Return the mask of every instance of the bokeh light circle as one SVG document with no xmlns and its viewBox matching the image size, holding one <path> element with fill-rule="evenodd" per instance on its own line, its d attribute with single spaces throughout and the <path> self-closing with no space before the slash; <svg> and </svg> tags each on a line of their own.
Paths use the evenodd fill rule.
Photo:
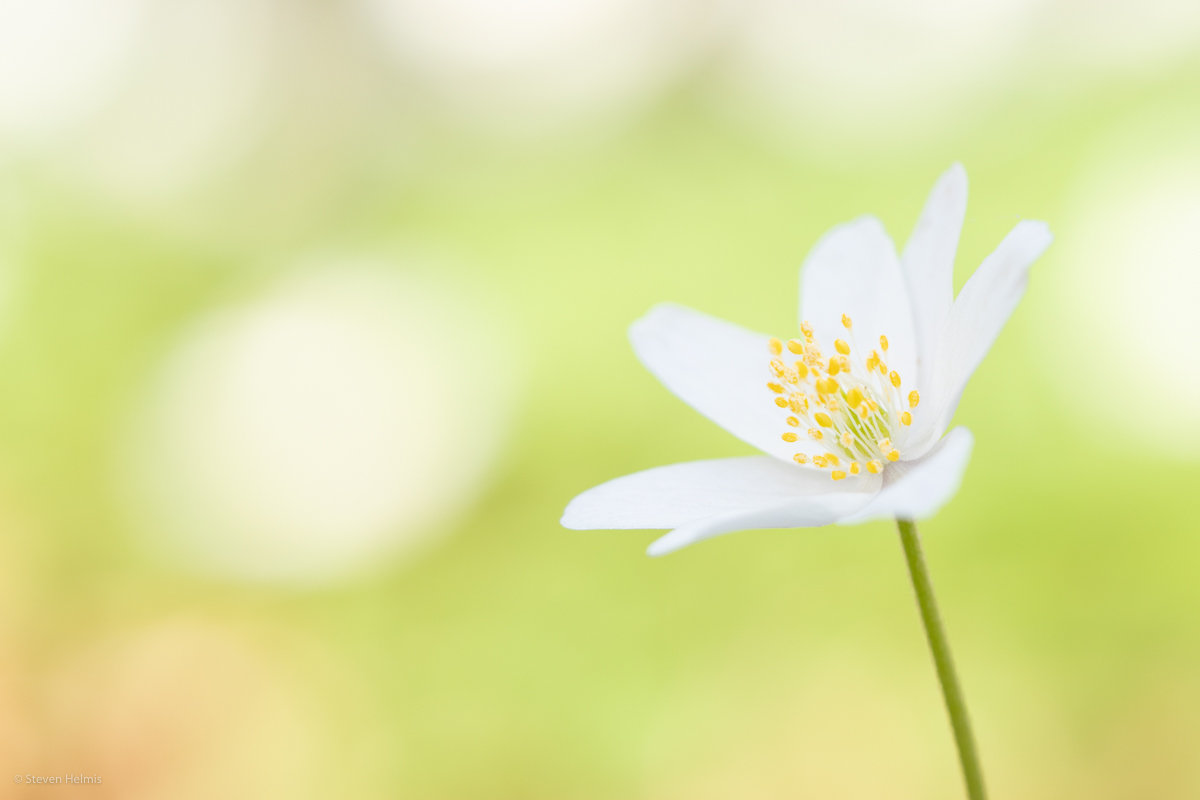
<svg viewBox="0 0 1200 800">
<path fill-rule="evenodd" d="M 0 0 L 0 144 L 6 139 L 30 140 L 56 131 L 85 117 L 107 101 L 125 72 L 145 14 L 145 0 Z"/>
<path fill-rule="evenodd" d="M 272 111 L 276 59 L 287 20 L 278 0 L 160 0 L 148 8 L 132 57 L 134 68 L 110 101 L 75 132 L 62 156 L 67 168 L 80 173 L 108 197 L 135 208 L 148 209 L 203 186 L 244 157 L 263 132 Z"/>
<path fill-rule="evenodd" d="M 195 325 L 171 354 L 137 420 L 125 463 L 126 494 L 151 545 L 193 570 L 246 580 L 316 583 L 358 572 L 392 553 L 409 550 L 465 508 L 479 491 L 506 433 L 516 386 L 512 349 L 491 312 L 446 287 L 397 275 L 383 264 L 354 259 L 335 261 L 281 284 L 262 300 L 212 313 Z"/>
<path fill-rule="evenodd" d="M 453 114 L 477 129 L 520 135 L 540 135 L 608 114 L 619 114 L 650 99 L 694 59 L 707 39 L 713 18 L 706 4 L 673 0 L 362 0 L 373 29 L 386 45 L 398 66 Z"/>
<path fill-rule="evenodd" d="M 750 122 L 775 139 L 860 154 L 864 147 L 891 149 L 914 145 L 960 124 L 984 94 L 993 94 L 1030 24 L 1033 0 L 987 0 L 967 4 L 944 0 L 896 3 L 885 0 L 851 0 L 834 4 L 806 0 L 759 0 L 742 6 L 740 23 L 732 32 L 723 66 L 718 75 L 716 95 L 738 120 Z"/>
<path fill-rule="evenodd" d="M 1184 409 L 1200 404 L 1200 373 L 1194 342 L 1200 341 L 1200 315 L 1195 312 L 1200 289 L 1200 150 L 1196 144 L 1200 126 L 1175 120 L 1163 128 L 1152 125 L 1146 130 L 1120 135 L 1121 140 L 1101 147 L 1074 189 L 1074 196 L 1060 232 L 1059 267 L 1049 282 L 1052 291 L 1043 325 L 1046 337 L 1056 342 L 1045 364 L 1073 418 L 1093 437 L 1097 430 L 1104 431 L 1101 441 L 1115 448 L 1132 448 L 1144 456 L 1153 455 L 1195 460 L 1200 452 L 1200 431 L 1173 425 L 1147 437 L 1145 425 L 1130 418 L 1127 380 L 1140 375 L 1167 377 L 1168 404 L 1163 409 Z M 1168 143 L 1152 130 L 1176 131 Z"/>
</svg>

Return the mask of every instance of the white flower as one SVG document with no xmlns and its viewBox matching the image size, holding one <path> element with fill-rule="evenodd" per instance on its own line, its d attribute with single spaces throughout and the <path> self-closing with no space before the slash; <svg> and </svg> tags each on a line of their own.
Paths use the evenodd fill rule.
<svg viewBox="0 0 1200 800">
<path fill-rule="evenodd" d="M 661 555 L 712 536 L 745 529 L 809 527 L 896 517 L 919 519 L 932 515 L 955 494 L 970 456 L 974 437 L 963 427 L 944 433 L 967 383 L 1023 295 L 1030 266 L 1053 241 L 1046 223 L 1021 220 L 953 298 L 952 270 L 967 199 L 967 176 L 957 163 L 938 180 L 901 257 L 878 219 L 866 216 L 834 228 L 816 244 L 802 268 L 801 336 L 785 343 L 680 306 L 660 304 L 630 327 L 630 339 L 640 360 L 671 391 L 708 418 L 767 455 L 671 464 L 619 478 L 580 494 L 566 508 L 561 524 L 572 529 L 674 529 L 649 546 L 649 555 Z"/>
</svg>

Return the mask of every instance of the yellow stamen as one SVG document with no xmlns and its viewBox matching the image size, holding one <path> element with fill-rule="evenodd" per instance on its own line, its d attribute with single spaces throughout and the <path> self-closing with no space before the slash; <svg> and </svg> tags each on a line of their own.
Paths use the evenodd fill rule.
<svg viewBox="0 0 1200 800">
<path fill-rule="evenodd" d="M 800 377 L 796 372 L 796 371 L 790 368 L 785 368 L 782 376 L 785 381 L 792 384 L 798 384 Z"/>
<path fill-rule="evenodd" d="M 883 470 L 883 466 L 879 460 L 872 460 L 866 464 L 866 468 L 870 474 L 877 474 Z"/>
<path fill-rule="evenodd" d="M 918 391 L 914 390 L 908 394 L 908 400 L 910 407 L 914 408 L 918 406 L 920 400 L 920 396 Z"/>
<path fill-rule="evenodd" d="M 789 402 L 786 398 L 782 397 L 775 397 L 775 404 L 781 408 L 785 408 L 789 407 Z"/>
<path fill-rule="evenodd" d="M 848 357 L 843 355 L 839 357 L 839 363 L 843 372 L 850 373 L 851 369 L 851 365 Z"/>
<path fill-rule="evenodd" d="M 808 461 L 808 457 L 803 453 L 796 453 L 792 458 L 799 464 L 806 464 Z"/>
<path fill-rule="evenodd" d="M 860 473 L 860 466 L 858 462 L 855 461 L 850 463 L 849 467 L 849 471 L 851 475 L 856 475 Z"/>
<path fill-rule="evenodd" d="M 782 344 L 780 340 L 776 338 L 771 338 L 768 343 L 769 350 L 774 355 L 779 355 L 782 351 Z"/>
<path fill-rule="evenodd" d="M 901 387 L 901 376 L 895 371 L 890 372 L 890 381 L 894 387 Z"/>
<path fill-rule="evenodd" d="M 831 472 L 831 476 L 832 480 L 837 481 L 841 480 L 846 478 L 846 473 L 842 471 L 836 470 Z"/>
<path fill-rule="evenodd" d="M 849 405 L 854 408 L 858 408 L 863 402 L 863 396 L 861 390 L 856 387 L 849 390 L 846 395 L 846 400 Z"/>
<path fill-rule="evenodd" d="M 852 328 L 852 319 L 846 314 L 842 314 L 842 323 L 844 327 L 848 329 Z"/>
<path fill-rule="evenodd" d="M 839 440 L 844 447 L 849 448 L 853 445 L 854 439 L 853 435 L 847 431 L 842 434 Z"/>
<path fill-rule="evenodd" d="M 824 377 L 826 378 L 821 378 L 816 381 L 816 387 L 818 391 L 823 394 L 834 394 L 838 392 L 840 388 L 836 380 L 830 377 Z"/>
<path fill-rule="evenodd" d="M 878 449 L 882 452 L 886 452 L 892 448 L 892 446 L 889 438 L 884 438 L 877 441 L 877 445 Z"/>
<path fill-rule="evenodd" d="M 784 363 L 777 359 L 773 359 L 769 365 L 772 372 L 776 377 L 782 377 L 784 373 L 785 367 Z"/>
<path fill-rule="evenodd" d="M 816 422 L 823 427 L 832 427 L 833 423 L 832 419 L 826 414 L 819 412 L 813 416 Z"/>
<path fill-rule="evenodd" d="M 786 420 L 787 424 L 792 427 L 799 427 L 800 423 L 799 419 L 793 416 L 789 416 Z"/>
<path fill-rule="evenodd" d="M 898 461 L 901 455 L 898 450 L 892 449 L 886 456 L 888 460 L 893 462 Z"/>
<path fill-rule="evenodd" d="M 831 453 L 825 454 L 825 458 L 828 463 L 833 466 L 837 466 L 839 463 L 839 458 L 835 454 Z"/>
<path fill-rule="evenodd" d="M 803 379 L 807 377 L 808 372 L 808 368 L 803 361 L 794 361 L 794 368 L 799 378 Z"/>
<path fill-rule="evenodd" d="M 825 457 L 820 455 L 815 455 L 812 459 L 813 464 L 818 467 L 825 467 L 827 462 Z"/>
<path fill-rule="evenodd" d="M 767 382 L 767 388 L 773 392 L 781 395 L 784 391 L 784 387 L 778 383 L 772 382 Z"/>
<path fill-rule="evenodd" d="M 836 357 L 831 357 L 829 362 L 828 373 L 831 376 L 837 375 L 841 370 L 841 365 L 839 361 Z"/>
<path fill-rule="evenodd" d="M 881 348 L 885 353 L 889 347 L 889 343 L 887 337 L 884 335 L 880 335 L 880 344 Z"/>
<path fill-rule="evenodd" d="M 811 341 L 813 334 L 813 329 L 812 325 L 807 321 L 801 322 L 801 330 L 806 339 Z"/>
<path fill-rule="evenodd" d="M 782 440 L 789 442 L 795 442 L 798 438 L 797 434 L 791 432 L 787 432 L 782 435 Z"/>
<path fill-rule="evenodd" d="M 819 429 L 815 428 L 810 428 L 807 432 L 810 437 L 815 440 L 819 440 L 823 438 L 823 433 Z"/>
<path fill-rule="evenodd" d="M 847 356 L 850 352 L 850 345 L 845 341 L 841 339 L 835 339 L 835 349 L 840 353 Z"/>
<path fill-rule="evenodd" d="M 802 354 L 804 351 L 805 344 L 795 339 L 791 339 L 787 341 L 787 347 L 793 354 Z"/>
<path fill-rule="evenodd" d="M 912 424 L 912 416 L 910 412 L 906 411 L 900 415 L 900 421 L 902 425 L 909 426 Z"/>
</svg>

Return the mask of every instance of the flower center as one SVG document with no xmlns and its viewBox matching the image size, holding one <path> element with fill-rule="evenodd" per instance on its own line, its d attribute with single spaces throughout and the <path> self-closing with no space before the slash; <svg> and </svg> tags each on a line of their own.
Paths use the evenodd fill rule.
<svg viewBox="0 0 1200 800">
<path fill-rule="evenodd" d="M 903 395 L 901 375 L 887 367 L 888 339 L 881 335 L 878 350 L 872 349 L 864 359 L 855 341 L 851 317 L 842 314 L 847 339 L 835 339 L 833 353 L 825 357 L 809 322 L 801 324 L 804 340 L 769 339 L 771 379 L 767 384 L 776 405 L 785 412 L 787 429 L 781 438 L 790 443 L 806 438 L 808 452 L 797 452 L 793 457 L 796 462 L 830 469 L 834 481 L 865 471 L 873 474 L 882 472 L 887 462 L 899 461 L 901 454 L 894 441 L 903 442 L 913 418 L 910 409 L 919 405 L 919 393 L 915 390 Z"/>
</svg>

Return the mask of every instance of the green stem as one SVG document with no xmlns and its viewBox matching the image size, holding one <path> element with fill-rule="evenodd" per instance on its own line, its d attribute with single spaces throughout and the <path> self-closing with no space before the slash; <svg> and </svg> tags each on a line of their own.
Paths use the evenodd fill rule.
<svg viewBox="0 0 1200 800">
<path fill-rule="evenodd" d="M 966 785 L 968 798 L 972 800 L 985 800 L 986 795 L 976 747 L 962 693 L 954 667 L 947 637 L 939 615 L 931 579 L 924 558 L 915 522 L 897 518 L 897 524 L 917 600 L 949 715 Z"/>
</svg>

